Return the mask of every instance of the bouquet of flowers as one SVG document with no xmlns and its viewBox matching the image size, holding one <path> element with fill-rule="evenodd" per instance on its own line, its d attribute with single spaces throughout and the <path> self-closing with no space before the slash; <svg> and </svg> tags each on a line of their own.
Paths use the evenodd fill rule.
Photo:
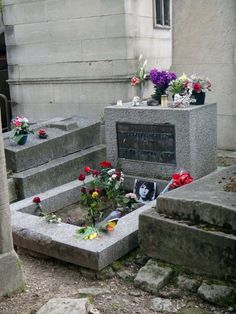
<svg viewBox="0 0 236 314">
<path fill-rule="evenodd" d="M 144 89 L 145 82 L 147 75 L 145 71 L 145 67 L 147 63 L 147 60 L 143 61 L 145 62 L 142 61 L 143 57 L 143 55 L 140 55 L 139 58 L 139 62 L 138 69 L 135 74 L 131 79 L 131 85 L 134 86 L 139 86 L 140 88 L 139 94 L 139 98 L 142 100 L 143 99 Z"/>
<path fill-rule="evenodd" d="M 34 133 L 32 132 L 34 131 L 30 130 L 29 123 L 28 119 L 26 117 L 22 116 L 17 116 L 17 117 L 13 119 L 11 123 L 12 123 L 12 128 L 13 132 L 12 139 L 16 142 L 18 143 L 24 136 L 29 134 L 30 133 Z"/>
<path fill-rule="evenodd" d="M 131 79 L 131 85 L 133 86 L 140 85 L 144 85 L 145 83 L 146 78 L 147 74 L 145 72 L 145 67 L 147 63 L 147 61 L 146 59 L 143 63 L 142 61 L 143 57 L 142 53 L 139 57 L 139 64 L 138 69 L 135 74 Z"/>
<path fill-rule="evenodd" d="M 194 74 L 195 75 L 191 75 L 189 79 L 188 77 L 185 83 L 186 86 L 184 87 L 188 90 L 197 93 L 211 91 L 211 81 L 207 78 L 205 78 L 199 77 Z"/>
<path fill-rule="evenodd" d="M 187 85 L 189 81 L 189 79 L 184 73 L 182 76 L 174 80 L 169 83 L 169 88 L 170 92 L 174 95 L 177 94 L 181 95 L 186 94 L 187 90 Z"/>
<path fill-rule="evenodd" d="M 155 99 L 159 101 L 160 104 L 161 102 L 161 95 L 165 95 L 170 82 L 176 79 L 176 75 L 175 72 L 166 71 L 162 71 L 155 68 L 150 71 L 150 79 L 154 85 L 155 93 L 151 96 Z"/>
<path fill-rule="evenodd" d="M 81 189 L 81 200 L 83 204 L 87 206 L 88 212 L 88 218 L 95 226 L 96 218 L 101 218 L 102 214 L 100 210 L 101 204 L 104 199 L 110 201 L 112 208 L 115 209 L 121 197 L 121 189 L 124 178 L 123 172 L 116 169 L 112 168 L 110 161 L 102 161 L 100 164 L 100 170 L 92 169 L 88 166 L 84 167 L 84 173 L 80 173 L 78 180 L 83 181 L 83 186 Z M 90 187 L 87 187 L 85 183 L 86 174 L 92 174 L 94 178 L 92 182 Z"/>
</svg>

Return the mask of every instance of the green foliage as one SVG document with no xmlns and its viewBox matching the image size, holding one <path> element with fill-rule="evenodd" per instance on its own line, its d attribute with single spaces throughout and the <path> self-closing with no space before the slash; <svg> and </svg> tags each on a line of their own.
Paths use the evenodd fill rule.
<svg viewBox="0 0 236 314">
<path fill-rule="evenodd" d="M 95 226 L 96 221 L 101 219 L 103 214 L 103 210 L 102 205 L 106 202 L 110 203 L 113 210 L 116 209 L 119 202 L 122 197 L 122 184 L 124 179 L 121 171 L 111 168 L 110 162 L 102 162 L 100 170 L 92 169 L 89 167 L 84 168 L 86 173 L 92 173 L 94 178 L 92 182 L 90 188 L 86 187 L 85 182 L 81 190 L 81 203 L 87 208 L 88 212 L 87 219 Z M 84 179 L 85 175 L 81 173 L 79 178 Z"/>
<path fill-rule="evenodd" d="M 161 95 L 165 95 L 166 93 L 167 92 L 159 87 L 160 86 L 155 85 L 154 88 L 154 95 L 153 93 L 152 98 L 156 100 L 160 103 L 161 103 Z"/>
</svg>

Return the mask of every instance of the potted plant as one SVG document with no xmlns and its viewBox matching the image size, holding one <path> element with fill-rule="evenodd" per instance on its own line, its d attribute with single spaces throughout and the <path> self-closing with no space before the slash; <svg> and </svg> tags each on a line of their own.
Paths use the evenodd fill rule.
<svg viewBox="0 0 236 314">
<path fill-rule="evenodd" d="M 150 71 L 150 79 L 154 85 L 155 92 L 152 96 L 152 98 L 153 98 L 159 102 L 160 105 L 161 101 L 161 95 L 167 95 L 166 91 L 171 81 L 172 81 L 176 79 L 176 75 L 175 72 L 166 71 L 162 71 L 155 68 Z"/>
<path fill-rule="evenodd" d="M 168 89 L 172 94 L 174 99 L 174 95 L 179 94 L 179 95 L 183 95 L 187 93 L 187 91 L 186 87 L 188 83 L 189 79 L 184 73 L 182 76 L 174 80 L 169 83 L 169 87 Z"/>
<path fill-rule="evenodd" d="M 46 139 L 48 136 L 48 134 L 47 134 L 45 129 L 39 129 L 37 132 L 38 137 L 41 139 Z"/>
<path fill-rule="evenodd" d="M 192 97 L 193 101 L 191 103 L 198 105 L 204 104 L 205 100 L 205 94 L 207 91 L 211 91 L 211 81 L 207 78 L 197 77 L 195 74 L 191 76 L 190 77 L 186 83 L 186 89 L 192 93 Z"/>
<path fill-rule="evenodd" d="M 145 82 L 147 75 L 145 71 L 145 67 L 147 63 L 147 61 L 146 59 L 143 63 L 143 56 L 142 53 L 139 57 L 139 63 L 138 68 L 135 74 L 131 79 L 131 85 L 134 86 L 139 86 L 140 88 L 139 96 L 141 101 L 143 99 L 144 89 Z"/>
<path fill-rule="evenodd" d="M 13 132 L 12 139 L 19 145 L 23 145 L 26 143 L 28 136 L 29 133 L 33 133 L 33 132 L 29 127 L 29 122 L 27 118 L 23 116 L 18 116 L 12 120 L 12 128 Z"/>
</svg>

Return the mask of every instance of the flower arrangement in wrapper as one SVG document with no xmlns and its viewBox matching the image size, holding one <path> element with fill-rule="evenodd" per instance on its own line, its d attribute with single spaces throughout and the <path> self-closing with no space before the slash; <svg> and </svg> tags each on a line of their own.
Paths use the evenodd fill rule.
<svg viewBox="0 0 236 314">
<path fill-rule="evenodd" d="M 173 80 L 169 83 L 169 87 L 168 89 L 173 95 L 177 94 L 182 95 L 187 93 L 187 85 L 189 81 L 189 78 L 183 73 L 180 77 Z"/>
<path fill-rule="evenodd" d="M 143 63 L 143 56 L 142 53 L 139 57 L 139 63 L 138 68 L 135 74 L 131 79 L 131 85 L 134 86 L 139 86 L 140 88 L 140 95 L 139 95 L 141 100 L 142 100 L 144 91 L 144 87 L 147 75 L 146 70 L 145 72 L 146 63 L 147 65 L 147 61 L 146 59 Z"/>
<path fill-rule="evenodd" d="M 193 180 L 193 179 L 190 174 L 190 173 L 182 169 L 180 171 L 173 174 L 172 174 L 171 178 L 172 178 L 170 182 L 167 185 L 162 191 L 160 194 L 161 195 L 173 189 L 175 189 L 179 187 L 183 186 L 192 182 Z"/>
<path fill-rule="evenodd" d="M 173 174 L 172 175 L 172 180 L 170 185 L 170 189 L 174 189 L 190 183 L 194 180 L 193 179 L 190 175 L 190 173 L 184 170 L 180 170 L 180 171 Z"/>
<path fill-rule="evenodd" d="M 176 75 L 175 72 L 167 71 L 162 71 L 155 68 L 150 71 L 150 79 L 153 84 L 154 84 L 154 87 L 155 93 L 151 96 L 160 103 L 161 103 L 161 95 L 166 95 L 166 92 L 170 82 L 176 79 Z"/>
<path fill-rule="evenodd" d="M 13 132 L 12 139 L 17 143 L 26 135 L 30 134 L 28 133 L 33 133 L 32 129 L 31 131 L 29 125 L 29 120 L 24 116 L 18 116 L 11 121 L 12 129 Z"/>
<path fill-rule="evenodd" d="M 185 86 L 186 90 L 187 90 L 198 93 L 204 92 L 205 94 L 207 91 L 211 91 L 211 87 L 212 85 L 211 81 L 207 78 L 199 77 L 195 74 L 193 75 L 191 75 L 189 79 L 188 77 L 187 80 L 185 82 Z"/>
</svg>

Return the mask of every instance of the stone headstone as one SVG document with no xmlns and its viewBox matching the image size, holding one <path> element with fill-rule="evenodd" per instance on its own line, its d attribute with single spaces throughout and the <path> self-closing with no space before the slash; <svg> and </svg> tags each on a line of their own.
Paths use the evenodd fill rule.
<svg viewBox="0 0 236 314">
<path fill-rule="evenodd" d="M 217 155 L 216 126 L 216 104 L 210 104 L 199 106 L 191 106 L 187 108 L 163 108 L 159 106 L 152 107 L 144 105 L 134 107 L 130 102 L 121 106 L 109 106 L 105 108 L 105 125 L 107 152 L 107 158 L 114 166 L 119 164 L 125 172 L 130 175 L 141 176 L 153 178 L 164 177 L 168 177 L 179 168 L 183 168 L 190 172 L 194 178 L 199 178 L 215 170 L 217 166 L 216 159 Z"/>
</svg>

